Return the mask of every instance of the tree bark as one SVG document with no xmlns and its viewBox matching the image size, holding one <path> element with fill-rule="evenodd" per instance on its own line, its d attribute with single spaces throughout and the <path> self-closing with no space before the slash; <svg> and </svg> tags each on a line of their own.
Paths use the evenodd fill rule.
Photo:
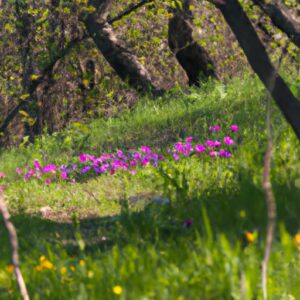
<svg viewBox="0 0 300 300">
<path fill-rule="evenodd" d="M 123 81 L 128 81 L 130 86 L 141 92 L 151 91 L 155 93 L 161 93 L 162 91 L 155 85 L 147 68 L 139 62 L 137 57 L 131 52 L 129 50 L 122 46 L 116 35 L 112 26 L 107 21 L 108 10 L 111 2 L 110 0 L 94 0 L 93 5 L 97 8 L 96 12 L 88 16 L 84 21 L 87 31 L 94 41 L 97 47 L 107 61 Z"/>
<path fill-rule="evenodd" d="M 194 39 L 193 34 L 194 28 L 192 11 L 189 9 L 193 2 L 192 0 L 184 0 L 182 9 L 178 8 L 173 10 L 174 16 L 169 20 L 168 29 L 168 42 L 170 50 L 174 53 L 179 63 L 185 71 L 189 79 L 189 85 L 193 85 L 200 86 L 201 80 L 207 80 L 208 77 L 212 77 L 217 78 L 215 71 L 214 65 L 207 51 Z"/>
<path fill-rule="evenodd" d="M 290 40 L 296 45 L 300 48 L 300 21 L 295 19 L 288 11 L 282 4 L 281 6 L 277 0 L 274 0 L 266 2 L 265 0 L 251 0 L 258 6 L 259 6 L 264 13 L 269 16 L 273 24 L 285 33 L 286 33 Z"/>
<path fill-rule="evenodd" d="M 285 82 L 278 73 L 271 62 L 266 51 L 249 19 L 241 6 L 237 0 L 217 0 L 213 2 L 216 6 L 220 10 L 228 24 L 231 28 L 246 56 L 251 66 L 263 83 L 276 102 L 288 122 L 292 127 L 298 138 L 300 141 L 300 102 L 292 93 Z"/>
</svg>

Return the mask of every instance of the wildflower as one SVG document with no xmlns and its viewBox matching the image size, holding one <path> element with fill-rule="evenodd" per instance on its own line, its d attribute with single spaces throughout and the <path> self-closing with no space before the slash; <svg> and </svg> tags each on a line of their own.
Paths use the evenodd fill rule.
<svg viewBox="0 0 300 300">
<path fill-rule="evenodd" d="M 54 266 L 49 260 L 45 259 L 41 264 L 43 268 L 51 270 L 54 269 Z"/>
<path fill-rule="evenodd" d="M 256 233 L 254 232 L 246 231 L 245 234 L 246 240 L 250 243 L 254 243 L 256 239 Z"/>
<path fill-rule="evenodd" d="M 206 147 L 202 145 L 198 144 L 195 145 L 196 153 L 199 154 L 200 154 L 206 150 Z"/>
<path fill-rule="evenodd" d="M 67 271 L 66 267 L 62 267 L 60 270 L 60 272 L 62 275 L 66 273 Z"/>
<path fill-rule="evenodd" d="M 2 172 L 0 172 L 0 179 L 3 178 L 7 177 L 6 176 L 6 174 Z"/>
<path fill-rule="evenodd" d="M 41 167 L 38 160 L 34 160 L 34 165 L 36 169 L 36 170 L 40 170 L 41 168 Z"/>
<path fill-rule="evenodd" d="M 55 173 L 56 171 L 56 166 L 55 164 L 52 164 L 48 165 L 43 168 L 42 167 L 42 172 L 44 173 L 48 173 L 50 172 Z"/>
<path fill-rule="evenodd" d="M 220 126 L 218 125 L 214 126 L 210 126 L 209 128 L 209 131 L 214 132 L 219 131 L 220 130 Z"/>
<path fill-rule="evenodd" d="M 211 157 L 217 157 L 219 154 L 219 152 L 217 151 L 210 151 L 209 154 Z"/>
<path fill-rule="evenodd" d="M 187 219 L 187 221 L 186 219 L 183 226 L 186 228 L 188 228 L 192 225 L 193 221 L 191 219 Z"/>
<path fill-rule="evenodd" d="M 41 265 L 39 265 L 35 267 L 35 269 L 38 273 L 39 272 L 43 270 L 43 266 Z"/>
<path fill-rule="evenodd" d="M 20 175 L 22 174 L 22 170 L 20 168 L 16 168 L 16 172 L 19 176 Z"/>
<path fill-rule="evenodd" d="M 224 143 L 228 145 L 234 145 L 235 143 L 233 139 L 232 140 L 229 136 L 225 136 L 227 137 L 224 137 Z"/>
<path fill-rule="evenodd" d="M 68 175 L 67 172 L 62 172 L 64 173 L 60 173 L 62 174 L 60 175 L 62 179 L 68 179 Z"/>
<path fill-rule="evenodd" d="M 85 264 L 85 262 L 82 258 L 79 262 L 79 264 L 82 268 Z"/>
<path fill-rule="evenodd" d="M 215 148 L 216 147 L 220 147 L 221 146 L 221 142 L 218 140 L 217 139 L 214 143 Z"/>
<path fill-rule="evenodd" d="M 234 130 L 234 132 L 239 130 L 239 126 L 235 124 L 233 125 L 231 125 L 230 128 L 233 132 Z"/>
<path fill-rule="evenodd" d="M 73 273 L 75 271 L 75 267 L 72 265 L 71 264 L 70 269 Z"/>
<path fill-rule="evenodd" d="M 211 140 L 207 140 L 206 143 L 207 146 L 211 148 L 213 148 L 215 146 L 215 142 Z"/>
<path fill-rule="evenodd" d="M 136 170 L 132 170 L 129 172 L 133 175 L 134 175 L 138 172 Z"/>
<path fill-rule="evenodd" d="M 88 165 L 86 166 L 82 169 L 80 171 L 81 174 L 83 174 L 87 172 L 91 169 L 91 166 Z"/>
<path fill-rule="evenodd" d="M 180 296 L 176 299 L 179 300 L 185 300 L 184 296 Z"/>
<path fill-rule="evenodd" d="M 6 271 L 9 273 L 13 273 L 14 271 L 14 266 L 12 264 L 8 264 L 10 265 L 6 266 Z"/>
<path fill-rule="evenodd" d="M 295 234 L 293 241 L 295 246 L 300 250 L 300 232 L 296 233 L 298 234 Z"/>
<path fill-rule="evenodd" d="M 141 149 L 142 152 L 147 153 L 151 153 L 151 149 L 150 148 L 146 146 L 142 146 Z"/>
<path fill-rule="evenodd" d="M 178 154 L 174 153 L 173 156 L 173 158 L 177 161 L 180 157 Z"/>
<path fill-rule="evenodd" d="M 227 158 L 230 158 L 232 156 L 231 153 L 223 149 L 222 148 L 219 152 L 219 156 Z"/>
<path fill-rule="evenodd" d="M 186 140 L 187 143 L 191 143 L 193 139 L 193 137 L 189 136 L 191 137 L 187 137 Z"/>
<path fill-rule="evenodd" d="M 118 286 L 114 286 L 113 289 L 113 293 L 117 295 L 121 295 L 123 290 L 121 286 L 117 285 Z"/>
<path fill-rule="evenodd" d="M 45 182 L 47 183 L 45 184 L 50 184 L 51 183 L 51 179 L 50 178 L 46 178 Z"/>
</svg>

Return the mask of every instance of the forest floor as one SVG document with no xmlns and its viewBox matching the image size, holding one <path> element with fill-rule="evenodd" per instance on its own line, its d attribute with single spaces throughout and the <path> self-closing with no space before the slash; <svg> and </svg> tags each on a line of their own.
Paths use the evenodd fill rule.
<svg viewBox="0 0 300 300">
<path fill-rule="evenodd" d="M 267 142 L 266 125 L 266 94 L 262 85 L 252 76 L 225 84 L 211 82 L 199 89 L 191 89 L 188 95 L 175 90 L 160 99 L 143 98 L 135 108 L 112 118 L 95 120 L 87 124 L 76 123 L 65 130 L 51 135 L 45 134 L 36 140 L 34 144 L 27 144 L 26 138 L 20 147 L 0 152 L 0 184 L 5 185 L 5 198 L 9 206 L 19 236 L 21 267 L 32 299 L 141 299 L 175 300 L 206 299 L 262 299 L 260 264 L 263 258 L 267 212 L 262 187 L 263 160 Z M 296 137 L 274 104 L 272 117 L 274 142 L 271 176 L 278 214 L 275 240 L 269 266 L 268 285 L 270 299 L 300 299 L 300 147 Z M 136 165 L 132 163 L 128 166 L 99 174 L 91 169 L 71 171 L 66 179 L 58 170 L 41 172 L 43 166 L 87 166 L 89 157 L 97 158 L 104 154 L 118 153 L 119 156 L 139 154 L 144 155 Z M 17 287 L 10 263 L 10 249 L 5 230 L 0 227 L 0 299 L 19 299 Z M 292 91 L 300 97 L 299 82 L 295 78 L 289 81 Z M 30 170 L 37 172 L 24 180 L 24 174 Z M 147 154 L 152 155 L 149 163 L 143 160 Z M 199 145 L 205 146 L 206 150 L 200 151 Z"/>
</svg>

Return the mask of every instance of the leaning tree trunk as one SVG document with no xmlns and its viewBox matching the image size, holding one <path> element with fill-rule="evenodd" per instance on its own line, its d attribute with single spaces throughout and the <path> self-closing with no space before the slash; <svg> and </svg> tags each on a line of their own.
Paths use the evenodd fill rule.
<svg viewBox="0 0 300 300">
<path fill-rule="evenodd" d="M 228 24 L 231 28 L 246 56 L 252 68 L 257 74 L 274 99 L 288 122 L 292 127 L 298 138 L 300 141 L 300 102 L 292 93 L 286 84 L 272 64 L 264 47 L 249 19 L 243 9 L 238 0 L 212 0 L 216 7 L 220 10 Z"/>
<path fill-rule="evenodd" d="M 169 21 L 168 28 L 168 42 L 170 50 L 174 53 L 179 63 L 185 71 L 189 79 L 189 85 L 193 85 L 200 86 L 201 80 L 205 80 L 209 77 L 217 77 L 213 63 L 207 51 L 194 39 L 193 34 L 194 29 L 193 22 L 193 16 L 190 7 L 192 4 L 192 0 L 184 0 L 182 9 L 179 7 L 173 11 L 174 15 Z"/>
<path fill-rule="evenodd" d="M 130 86 L 141 92 L 150 91 L 156 93 L 160 93 L 161 91 L 154 83 L 149 72 L 145 66 L 141 64 L 136 56 L 130 51 L 123 46 L 121 44 L 116 35 L 112 26 L 107 21 L 108 10 L 112 0 L 95 0 L 91 3 L 98 9 L 95 13 L 89 15 L 84 21 L 87 31 L 104 57 L 121 79 L 128 82 Z"/>
<path fill-rule="evenodd" d="M 284 6 L 279 4 L 277 0 L 268 1 L 262 0 L 252 0 L 255 4 L 259 6 L 264 13 L 269 16 L 273 24 L 281 30 L 286 33 L 292 42 L 300 48 L 300 21 L 295 19 L 288 11 Z"/>
</svg>

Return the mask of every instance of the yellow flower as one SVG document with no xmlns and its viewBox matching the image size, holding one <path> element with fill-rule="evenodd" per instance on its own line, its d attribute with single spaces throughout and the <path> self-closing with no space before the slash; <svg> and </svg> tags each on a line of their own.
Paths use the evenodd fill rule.
<svg viewBox="0 0 300 300">
<path fill-rule="evenodd" d="M 114 286 L 113 289 L 113 293 L 117 295 L 121 295 L 123 290 L 122 287 L 117 285 L 118 286 Z"/>
<path fill-rule="evenodd" d="M 44 260 L 43 260 L 41 264 L 43 268 L 49 269 L 50 270 L 54 269 L 54 265 L 48 260 L 46 259 Z"/>
<path fill-rule="evenodd" d="M 65 274 L 67 271 L 66 267 L 62 267 L 60 270 L 61 275 L 62 274 Z"/>
<path fill-rule="evenodd" d="M 39 265 L 35 267 L 35 269 L 38 273 L 39 272 L 43 270 L 43 266 L 41 265 Z"/>
<path fill-rule="evenodd" d="M 74 272 L 75 270 L 75 268 L 72 264 L 70 267 L 70 270 Z"/>
<path fill-rule="evenodd" d="M 251 243 L 255 242 L 256 238 L 256 237 L 255 233 L 248 231 L 245 232 L 246 240 L 250 243 Z"/>
<path fill-rule="evenodd" d="M 85 261 L 81 259 L 79 262 L 79 264 L 82 268 L 85 264 Z"/>
<path fill-rule="evenodd" d="M 14 266 L 11 264 L 6 267 L 6 271 L 9 273 L 13 273 L 14 271 Z"/>
<path fill-rule="evenodd" d="M 177 300 L 185 300 L 184 296 L 179 296 Z"/>
<path fill-rule="evenodd" d="M 40 256 L 39 260 L 41 261 L 39 262 L 42 262 L 46 260 L 46 257 L 44 256 Z"/>
<path fill-rule="evenodd" d="M 294 241 L 295 246 L 299 249 L 300 249 L 300 233 L 297 233 L 294 237 L 293 241 Z"/>
</svg>

